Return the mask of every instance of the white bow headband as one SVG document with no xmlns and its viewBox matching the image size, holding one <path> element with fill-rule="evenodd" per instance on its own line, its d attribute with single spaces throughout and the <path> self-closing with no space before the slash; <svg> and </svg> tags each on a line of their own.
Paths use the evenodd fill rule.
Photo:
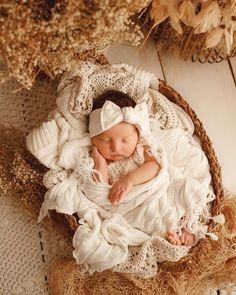
<svg viewBox="0 0 236 295">
<path fill-rule="evenodd" d="M 128 123 L 133 124 L 138 128 L 141 137 L 145 137 L 150 134 L 149 121 L 149 117 L 146 102 L 139 103 L 134 107 L 125 107 L 121 108 L 110 100 L 107 100 L 102 107 L 91 112 L 89 116 L 89 127 L 90 137 L 93 137 L 109 129 L 113 126 L 123 121 Z"/>
</svg>

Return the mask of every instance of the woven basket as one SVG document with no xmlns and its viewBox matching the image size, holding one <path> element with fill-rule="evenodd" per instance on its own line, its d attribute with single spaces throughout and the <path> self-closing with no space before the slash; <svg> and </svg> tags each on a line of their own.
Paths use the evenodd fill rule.
<svg viewBox="0 0 236 295">
<path fill-rule="evenodd" d="M 14 81 L 9 81 L 2 85 L 0 92 L 0 110 L 1 108 L 0 124 L 18 128 L 26 134 L 34 127 L 38 126 L 41 122 L 46 120 L 49 112 L 55 108 L 56 91 L 57 81 L 51 80 L 45 75 L 41 74 L 37 79 L 30 91 L 26 90 L 22 90 L 17 92 L 13 91 L 19 87 L 18 83 Z M 210 140 L 201 122 L 185 100 L 172 88 L 164 81 L 160 80 L 159 87 L 159 91 L 163 94 L 170 100 L 184 109 L 193 121 L 195 128 L 195 133 L 199 138 L 201 142 L 202 148 L 208 159 L 210 167 L 210 171 L 212 176 L 212 183 L 216 197 L 211 207 L 212 214 L 218 213 L 224 198 L 224 194 L 221 177 L 221 171 L 214 151 Z M 101 64 L 109 63 L 102 54 L 95 54 L 94 51 L 88 51 L 85 55 L 85 59 L 92 58 Z M 75 216 L 68 215 L 64 215 L 70 228 L 70 230 L 75 231 L 79 225 L 78 220 Z"/>
</svg>

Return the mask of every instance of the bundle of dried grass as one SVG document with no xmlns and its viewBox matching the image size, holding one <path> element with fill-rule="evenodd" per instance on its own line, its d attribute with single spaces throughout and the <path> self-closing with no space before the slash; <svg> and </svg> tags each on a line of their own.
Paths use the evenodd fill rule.
<svg viewBox="0 0 236 295">
<path fill-rule="evenodd" d="M 24 133 L 18 129 L 11 127 L 8 128 L 4 126 L 0 125 L 0 131 L 1 135 L 0 140 L 0 193 L 7 198 L 13 199 L 15 206 L 35 218 L 36 221 L 41 207 L 46 189 L 42 183 L 43 176 L 48 169 L 39 162 L 39 161 L 30 154 L 26 147 L 25 141 L 26 139 Z M 53 211 L 48 219 L 42 224 L 47 228 L 57 232 L 70 240 L 72 235 L 72 231 L 68 226 L 67 215 L 59 214 Z M 72 215 L 69 220 L 73 220 Z"/>
<path fill-rule="evenodd" d="M 143 37 L 140 27 L 131 20 L 131 17 L 145 7 L 148 1 L 136 0 L 135 1 L 123 0 L 116 1 L 110 0 L 28 0 L 12 1 L 2 0 L 0 6 L 0 52 L 8 68 L 7 76 L 1 73 L 0 80 L 3 81 L 10 77 L 14 77 L 27 88 L 31 87 L 35 78 L 40 70 L 44 70 L 49 76 L 53 77 L 65 70 L 69 70 L 74 67 L 78 60 L 82 59 L 85 50 L 94 48 L 100 49 L 113 42 L 128 42 L 135 45 L 139 44 Z"/>
<path fill-rule="evenodd" d="M 25 143 L 25 134 L 22 132 L 14 128 L 7 128 L 0 125 L 0 130 L 1 134 L 0 141 L 0 191 L 4 194 L 10 194 L 14 191 L 15 200 L 17 203 L 33 214 L 37 216 L 45 193 L 46 191 L 42 184 L 42 177 L 46 170 L 46 168 L 35 159 L 27 150 Z"/>
<path fill-rule="evenodd" d="M 192 58 L 193 61 L 198 60 L 202 62 L 218 62 L 236 54 L 236 0 L 190 0 L 153 0 L 152 4 L 149 8 L 149 13 L 147 13 L 145 22 L 151 27 L 152 35 L 157 44 L 158 48 L 167 51 L 177 52 L 180 57 L 184 59 Z"/>
</svg>

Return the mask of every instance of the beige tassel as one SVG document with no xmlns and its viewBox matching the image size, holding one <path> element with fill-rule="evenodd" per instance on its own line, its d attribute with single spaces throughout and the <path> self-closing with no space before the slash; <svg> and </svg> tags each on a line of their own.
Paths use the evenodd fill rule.
<svg viewBox="0 0 236 295">
<path fill-rule="evenodd" d="M 215 216 L 211 219 L 214 219 L 212 220 L 219 224 L 223 225 L 225 222 L 225 218 L 223 214 L 218 214 L 220 215 Z"/>
<path fill-rule="evenodd" d="M 218 236 L 213 233 L 206 233 L 206 235 L 208 235 L 212 240 L 216 241 L 220 238 Z"/>
</svg>

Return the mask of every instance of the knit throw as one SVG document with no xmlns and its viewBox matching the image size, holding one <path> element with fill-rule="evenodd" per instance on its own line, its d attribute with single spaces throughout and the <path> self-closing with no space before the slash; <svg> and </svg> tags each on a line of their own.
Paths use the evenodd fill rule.
<svg viewBox="0 0 236 295">
<path fill-rule="evenodd" d="M 171 229 L 180 232 L 184 226 L 195 235 L 196 242 L 207 234 L 207 228 L 206 224 L 211 217 L 207 206 L 214 198 L 211 188 L 211 179 L 207 160 L 198 143 L 193 136 L 193 125 L 187 114 L 183 110 L 172 104 L 158 92 L 158 79 L 151 74 L 127 65 L 101 66 L 86 62 L 73 72 L 65 75 L 58 88 L 57 110 L 51 115 L 51 119 L 32 131 L 27 138 L 28 150 L 50 169 L 44 180 L 49 189 L 46 194 L 39 218 L 41 221 L 47 214 L 48 210 L 54 209 L 58 212 L 69 214 L 77 213 L 80 219 L 80 225 L 75 234 L 73 240 L 74 250 L 73 255 L 84 271 L 94 272 L 111 268 L 116 271 L 125 272 L 132 272 L 144 277 L 154 276 L 158 268 L 158 262 L 165 261 L 176 261 L 188 253 L 189 247 L 172 245 L 164 239 L 167 231 Z M 94 164 L 90 156 L 91 144 L 88 132 L 87 115 L 91 112 L 93 99 L 104 91 L 112 89 L 120 90 L 129 94 L 138 102 L 147 102 L 151 132 L 151 139 L 148 143 L 152 154 L 161 164 L 161 170 L 155 178 L 146 183 L 133 188 L 122 202 L 115 206 L 110 204 L 107 199 L 110 186 L 102 183 L 98 184 L 94 182 L 92 177 Z M 187 217 L 184 222 L 183 216 Z"/>
</svg>

